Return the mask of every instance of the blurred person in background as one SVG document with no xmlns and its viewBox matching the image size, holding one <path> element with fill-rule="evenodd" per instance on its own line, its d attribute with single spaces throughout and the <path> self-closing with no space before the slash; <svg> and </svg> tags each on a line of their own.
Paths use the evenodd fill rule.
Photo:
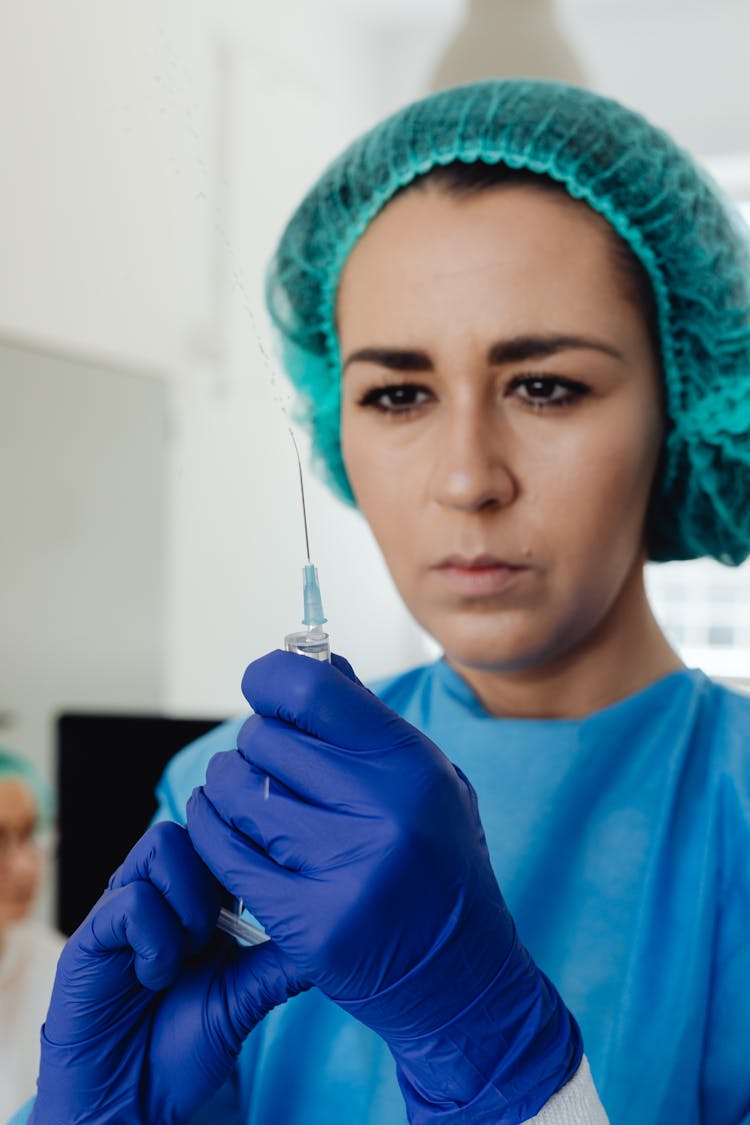
<svg viewBox="0 0 750 1125">
<path fill-rule="evenodd" d="M 0 747 L 0 1116 L 3 1120 L 34 1092 L 39 1062 L 40 1032 L 48 1004 L 57 961 L 65 940 L 57 931 L 31 919 L 44 873 L 46 855 L 40 840 L 43 833 L 51 828 L 52 796 L 41 775 L 24 757 L 4 747 Z"/>
</svg>

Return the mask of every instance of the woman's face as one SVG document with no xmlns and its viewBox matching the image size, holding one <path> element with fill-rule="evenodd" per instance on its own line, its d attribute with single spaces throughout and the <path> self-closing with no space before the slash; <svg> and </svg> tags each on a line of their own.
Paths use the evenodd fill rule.
<svg viewBox="0 0 750 1125">
<path fill-rule="evenodd" d="M 41 868 L 40 857 L 34 841 L 37 813 L 35 800 L 27 785 L 19 778 L 8 778 L 0 781 L 0 929 L 25 917 L 32 908 L 40 880 Z"/>
<path fill-rule="evenodd" d="M 616 260 L 608 227 L 585 205 L 521 185 L 456 198 L 432 189 L 405 191 L 382 211 L 355 246 L 343 270 L 337 301 L 337 322 L 342 358 L 342 448 L 350 483 L 407 606 L 458 667 L 510 672 L 536 667 L 574 650 L 610 613 L 643 565 L 643 524 L 662 435 L 659 373 L 642 313 Z"/>
</svg>

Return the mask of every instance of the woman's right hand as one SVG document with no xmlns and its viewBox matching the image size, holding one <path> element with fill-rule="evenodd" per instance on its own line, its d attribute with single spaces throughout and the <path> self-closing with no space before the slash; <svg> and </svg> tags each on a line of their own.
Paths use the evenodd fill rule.
<svg viewBox="0 0 750 1125">
<path fill-rule="evenodd" d="M 150 828 L 136 844 L 96 905 L 67 943 L 60 958 L 48 1015 L 43 1028 L 38 1095 L 29 1121 L 36 1125 L 60 1125 L 113 1122 L 123 1125 L 141 1125 L 157 1121 L 165 1125 L 183 1122 L 225 1082 L 247 1035 L 266 1012 L 303 988 L 285 956 L 270 942 L 247 950 L 214 933 L 220 905 L 220 887 L 192 847 L 185 829 L 167 821 Z"/>
</svg>

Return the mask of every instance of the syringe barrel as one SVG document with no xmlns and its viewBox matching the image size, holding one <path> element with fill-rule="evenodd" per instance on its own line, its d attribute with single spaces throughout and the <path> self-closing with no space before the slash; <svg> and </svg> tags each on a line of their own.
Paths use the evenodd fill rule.
<svg viewBox="0 0 750 1125">
<path fill-rule="evenodd" d="M 330 639 L 328 634 L 319 629 L 307 629 L 291 633 L 285 636 L 284 641 L 285 650 L 310 657 L 316 660 L 330 662 Z"/>
</svg>

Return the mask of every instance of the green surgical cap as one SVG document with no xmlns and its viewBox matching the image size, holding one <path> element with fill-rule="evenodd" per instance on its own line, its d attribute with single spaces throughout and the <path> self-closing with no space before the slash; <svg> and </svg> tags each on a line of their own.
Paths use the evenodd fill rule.
<svg viewBox="0 0 750 1125">
<path fill-rule="evenodd" d="M 454 162 L 499 164 L 550 176 L 603 216 L 632 249 L 650 277 L 657 308 L 668 420 L 659 479 L 655 483 L 649 519 L 649 554 L 656 562 L 710 555 L 727 564 L 739 564 L 750 552 L 750 251 L 747 227 L 689 155 L 644 118 L 613 101 L 574 86 L 532 80 L 491 80 L 439 92 L 405 107 L 354 142 L 331 164 L 295 211 L 281 239 L 267 276 L 267 304 L 280 338 L 282 361 L 299 394 L 298 416 L 311 429 L 315 464 L 339 495 L 353 502 L 340 448 L 340 360 L 334 321 L 336 292 L 343 263 L 368 224 L 399 189 L 436 166 Z"/>
<path fill-rule="evenodd" d="M 43 825 L 47 825 L 52 821 L 54 814 L 54 802 L 51 788 L 39 772 L 29 760 L 5 746 L 0 745 L 0 782 L 11 779 L 15 779 L 23 781 L 32 793 L 35 799 L 39 821 Z"/>
</svg>

